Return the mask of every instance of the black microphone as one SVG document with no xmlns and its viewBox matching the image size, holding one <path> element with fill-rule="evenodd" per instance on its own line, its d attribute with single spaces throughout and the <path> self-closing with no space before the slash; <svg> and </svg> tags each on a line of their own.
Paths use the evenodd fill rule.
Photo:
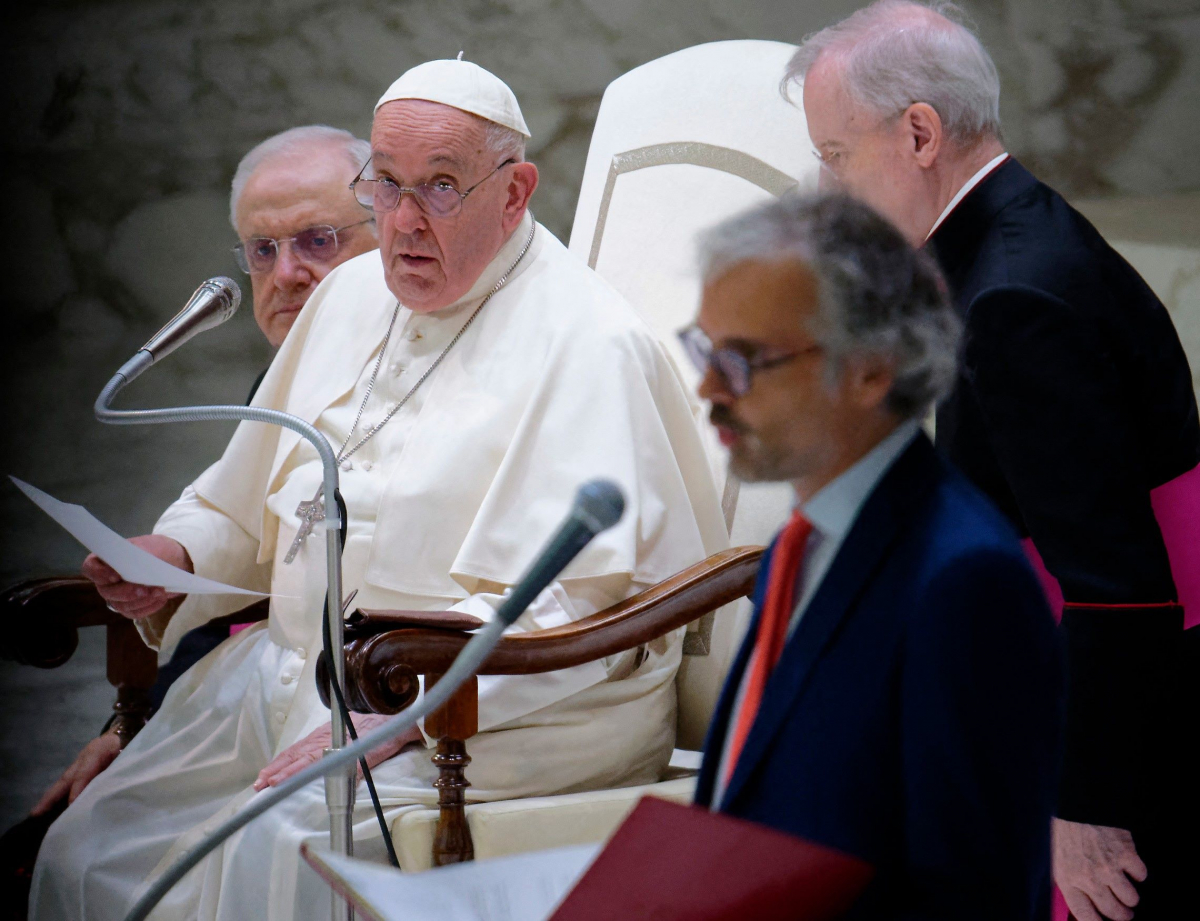
<svg viewBox="0 0 1200 921">
<path fill-rule="evenodd" d="M 232 317 L 240 305 L 241 293 L 239 286 L 230 278 L 219 276 L 205 281 L 198 287 L 182 310 L 156 333 L 140 350 L 150 354 L 152 364 L 165 357 L 199 333 L 215 327 Z"/>
<path fill-rule="evenodd" d="M 625 504 L 623 493 L 618 486 L 610 481 L 599 479 L 587 482 L 579 488 L 571 510 L 566 519 L 498 609 L 496 617 L 507 626 L 515 622 L 543 590 L 595 536 L 616 524 L 623 515 Z"/>
</svg>

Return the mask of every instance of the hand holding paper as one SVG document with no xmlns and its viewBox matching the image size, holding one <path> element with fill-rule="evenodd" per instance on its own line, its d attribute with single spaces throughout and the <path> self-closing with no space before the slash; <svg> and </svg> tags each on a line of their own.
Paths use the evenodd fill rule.
<svg viewBox="0 0 1200 921">
<path fill-rule="evenodd" d="M 29 484 L 10 476 L 13 483 L 44 511 L 104 563 L 125 582 L 137 586 L 160 588 L 171 594 L 235 594 L 265 597 L 262 593 L 227 585 L 195 575 L 164 560 L 113 531 L 98 520 L 82 506 L 61 502 Z M 137 538 L 144 544 L 148 538 Z M 84 572 L 95 581 L 92 574 Z M 98 588 L 104 588 L 98 581 Z"/>
<path fill-rule="evenodd" d="M 93 552 L 87 556 L 81 567 L 81 574 L 95 584 L 96 589 L 110 609 L 134 620 L 139 620 L 159 612 L 170 602 L 183 597 L 182 593 L 169 591 L 163 587 L 132 583 L 124 579 L 117 571 Z M 129 543 L 174 567 L 190 574 L 195 571 L 188 551 L 178 541 L 162 535 L 150 534 L 130 538 Z"/>
</svg>

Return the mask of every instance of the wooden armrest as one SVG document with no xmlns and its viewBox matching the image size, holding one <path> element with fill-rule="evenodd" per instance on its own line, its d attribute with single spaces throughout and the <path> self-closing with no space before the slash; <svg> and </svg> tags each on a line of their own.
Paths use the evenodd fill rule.
<svg viewBox="0 0 1200 921">
<path fill-rule="evenodd" d="M 0 616 L 4 618 L 5 629 L 0 632 L 0 658 L 44 668 L 54 668 L 68 660 L 78 646 L 78 627 L 115 625 L 125 618 L 108 609 L 92 582 L 81 575 L 28 580 L 7 588 L 0 597 Z"/>
<path fill-rule="evenodd" d="M 91 581 L 80 575 L 27 580 L 10 587 L 0 594 L 0 615 L 4 618 L 5 628 L 0 634 L 0 658 L 44 668 L 55 668 L 66 662 L 78 647 L 78 628 L 98 626 L 123 628 L 131 623 L 126 617 L 109 609 Z M 233 625 L 266 619 L 269 599 L 263 599 L 237 613 L 218 619 L 213 623 Z"/>
<path fill-rule="evenodd" d="M 480 669 L 479 674 L 534 674 L 572 667 L 640 646 L 752 592 L 763 547 L 742 547 L 723 551 L 627 600 L 579 621 L 542 631 L 505 635 Z M 419 687 L 417 675 L 442 675 L 471 637 L 464 630 L 408 626 L 346 641 L 346 703 L 355 712 L 396 713 L 415 700 Z M 328 706 L 328 680 L 323 655 L 317 669 L 318 690 Z"/>
<path fill-rule="evenodd" d="M 346 640 L 357 639 L 400 628 L 415 627 L 469 631 L 482 627 L 486 622 L 468 613 L 455 611 L 421 611 L 358 609 L 345 619 L 345 636 Z"/>
</svg>

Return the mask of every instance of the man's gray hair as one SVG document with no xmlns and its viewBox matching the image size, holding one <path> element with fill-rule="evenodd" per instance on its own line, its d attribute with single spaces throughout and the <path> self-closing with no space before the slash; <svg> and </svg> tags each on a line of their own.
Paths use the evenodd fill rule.
<svg viewBox="0 0 1200 921">
<path fill-rule="evenodd" d="M 322 146 L 340 146 L 351 169 L 346 182 L 366 163 L 371 154 L 370 143 L 355 136 L 347 131 L 324 125 L 310 125 L 291 128 L 264 140 L 249 151 L 239 163 L 232 180 L 230 200 L 230 220 L 236 232 L 236 208 L 246 184 L 256 169 L 267 160 L 283 155 L 294 155 L 309 147 Z"/>
<path fill-rule="evenodd" d="M 999 97 L 1000 87 L 996 66 L 972 30 L 964 13 L 952 3 L 934 2 L 927 5 L 906 0 L 878 0 L 841 21 L 805 38 L 789 63 L 780 87 L 786 98 L 792 85 L 802 83 L 811 67 L 827 51 L 842 59 L 844 86 L 852 99 L 886 117 L 898 116 L 914 103 L 927 103 L 937 112 L 949 139 L 966 147 L 985 137 L 1000 135 Z"/>
<path fill-rule="evenodd" d="M 507 126 L 486 120 L 485 148 L 497 157 L 499 161 L 513 159 L 519 162 L 524 161 L 526 153 L 526 139 L 524 135 Z"/>
<path fill-rule="evenodd" d="M 818 328 L 810 330 L 830 357 L 831 380 L 835 380 L 845 358 L 856 355 L 879 355 L 890 362 L 895 379 L 887 397 L 887 408 L 903 419 L 921 416 L 954 385 L 961 325 L 937 266 L 926 253 L 913 249 L 898 230 L 867 206 L 843 194 L 791 194 L 731 218 L 706 231 L 700 239 L 702 270 L 706 284 L 742 262 L 801 262 L 817 276 L 819 296 Z"/>
</svg>

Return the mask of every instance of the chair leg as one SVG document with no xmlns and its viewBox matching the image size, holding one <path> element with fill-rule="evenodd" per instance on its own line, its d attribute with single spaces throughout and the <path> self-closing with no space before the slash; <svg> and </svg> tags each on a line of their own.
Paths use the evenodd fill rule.
<svg viewBox="0 0 1200 921">
<path fill-rule="evenodd" d="M 157 654 L 144 644 L 131 620 L 108 625 L 106 638 L 107 654 L 107 678 L 117 691 L 117 699 L 114 705 L 113 729 L 119 738 L 123 749 L 142 728 L 149 719 L 151 708 L 149 693 L 157 674 Z"/>
<path fill-rule="evenodd" d="M 478 731 L 478 702 L 477 679 L 471 678 L 441 708 L 427 717 L 425 729 L 428 734 L 438 740 L 436 751 L 432 758 L 439 775 L 433 784 L 438 791 L 439 817 L 435 832 L 432 851 L 432 864 L 438 866 L 474 860 L 473 842 L 465 813 L 465 791 L 470 785 L 465 776 L 465 769 L 471 760 L 466 751 L 465 741 Z M 434 686 L 441 675 L 427 675 L 426 688 Z"/>
<path fill-rule="evenodd" d="M 466 753 L 465 744 L 462 740 L 442 738 L 438 740 L 436 753 L 432 758 L 440 773 L 434 784 L 438 791 L 439 815 L 433 842 L 433 866 L 440 866 L 474 860 L 472 838 L 465 814 L 465 789 L 470 786 L 463 772 L 472 759 Z"/>
</svg>

